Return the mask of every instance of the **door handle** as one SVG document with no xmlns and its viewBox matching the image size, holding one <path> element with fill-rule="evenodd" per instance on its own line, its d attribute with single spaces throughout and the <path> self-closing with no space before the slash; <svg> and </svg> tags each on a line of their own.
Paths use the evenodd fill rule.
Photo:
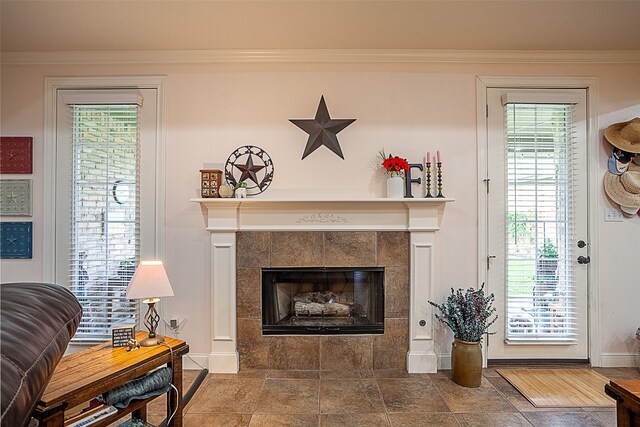
<svg viewBox="0 0 640 427">
<path fill-rule="evenodd" d="M 588 256 L 580 256 L 577 258 L 577 262 L 580 264 L 589 264 L 590 262 L 590 257 Z"/>
</svg>

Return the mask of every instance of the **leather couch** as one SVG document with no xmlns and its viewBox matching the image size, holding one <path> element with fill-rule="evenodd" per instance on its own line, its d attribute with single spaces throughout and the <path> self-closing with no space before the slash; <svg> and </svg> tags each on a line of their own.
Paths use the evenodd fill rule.
<svg viewBox="0 0 640 427">
<path fill-rule="evenodd" d="M 56 366 L 62 357 L 70 340 L 75 333 L 82 315 L 82 310 L 75 296 L 65 288 L 59 285 L 38 283 L 9 283 L 0 285 L 0 302 L 1 376 L 1 427 L 23 427 L 29 424 L 32 412 L 43 393 Z"/>
</svg>

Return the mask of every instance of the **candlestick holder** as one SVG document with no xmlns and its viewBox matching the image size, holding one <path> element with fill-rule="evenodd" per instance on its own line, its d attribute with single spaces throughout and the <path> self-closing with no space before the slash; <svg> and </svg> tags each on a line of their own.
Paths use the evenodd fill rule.
<svg viewBox="0 0 640 427">
<path fill-rule="evenodd" d="M 431 193 L 431 162 L 427 162 L 426 165 L 426 180 L 425 178 L 426 186 L 426 193 L 425 198 L 433 198 L 433 196 Z"/>
<path fill-rule="evenodd" d="M 441 162 L 437 162 L 437 188 L 438 192 L 436 196 L 434 197 L 439 198 L 444 198 L 444 196 L 442 193 L 442 164 Z"/>
</svg>

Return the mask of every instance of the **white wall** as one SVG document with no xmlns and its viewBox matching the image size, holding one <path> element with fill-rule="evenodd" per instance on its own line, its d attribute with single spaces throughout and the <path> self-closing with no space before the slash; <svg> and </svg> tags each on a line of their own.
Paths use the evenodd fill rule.
<svg viewBox="0 0 640 427">
<path fill-rule="evenodd" d="M 450 287 L 465 287 L 477 284 L 477 165 L 475 75 L 570 76 L 599 77 L 599 109 L 601 129 L 614 122 L 640 115 L 640 64 L 599 65 L 499 64 L 344 64 L 54 65 L 2 65 L 1 131 L 4 136 L 34 136 L 34 256 L 32 260 L 1 260 L 1 282 L 43 280 L 43 194 L 44 76 L 166 75 L 166 264 L 177 297 L 167 300 L 165 317 L 188 318 L 180 338 L 188 340 L 192 354 L 209 354 L 209 240 L 200 206 L 188 200 L 197 196 L 199 171 L 203 163 L 222 163 L 236 147 L 252 143 L 268 151 L 275 163 L 275 178 L 268 192 L 274 193 L 293 189 L 305 192 L 344 192 L 356 195 L 382 196 L 383 176 L 371 166 L 380 148 L 415 162 L 422 161 L 425 151 L 442 151 L 444 194 L 457 200 L 447 206 L 438 240 L 436 283 L 440 284 L 434 299 L 443 298 Z M 603 223 L 604 207 L 609 205 L 600 187 L 596 189 L 600 246 L 591 255 L 600 259 L 600 273 L 596 279 L 600 287 L 600 354 L 604 365 L 633 365 L 636 352 L 633 333 L 640 324 L 640 279 L 636 265 L 640 257 L 640 216 L 620 223 Z M 307 135 L 287 121 L 292 118 L 313 118 L 320 96 L 324 95 L 332 118 L 357 118 L 356 122 L 338 135 L 345 157 L 343 161 L 323 146 L 301 162 Z M 449 353 L 450 337 L 438 328 L 437 353 Z M 600 178 L 605 170 L 607 153 L 602 143 L 597 174 Z"/>
</svg>

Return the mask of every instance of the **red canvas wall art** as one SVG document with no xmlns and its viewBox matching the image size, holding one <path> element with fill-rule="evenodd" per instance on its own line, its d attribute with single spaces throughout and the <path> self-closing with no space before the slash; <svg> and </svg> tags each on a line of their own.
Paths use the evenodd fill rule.
<svg viewBox="0 0 640 427">
<path fill-rule="evenodd" d="M 32 137 L 0 137 L 0 173 L 5 174 L 32 174 Z"/>
</svg>

